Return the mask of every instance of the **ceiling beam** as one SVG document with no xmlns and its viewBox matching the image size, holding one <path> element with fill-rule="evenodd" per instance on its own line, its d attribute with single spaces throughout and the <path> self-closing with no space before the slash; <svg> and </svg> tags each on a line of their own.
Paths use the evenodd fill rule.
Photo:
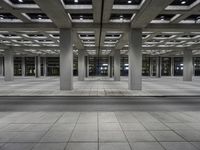
<svg viewBox="0 0 200 150">
<path fill-rule="evenodd" d="M 71 28 L 72 24 L 71 26 L 71 21 L 69 17 L 65 11 L 65 10 L 61 1 L 62 0 L 34 0 L 41 9 L 53 22 L 58 28 Z"/>
<path fill-rule="evenodd" d="M 146 27 L 146 25 L 150 23 L 153 19 L 155 19 L 156 16 L 160 14 L 160 12 L 161 12 L 174 0 L 146 0 L 139 11 L 134 17 L 131 23 L 131 27 L 134 28 L 142 28 Z"/>
</svg>

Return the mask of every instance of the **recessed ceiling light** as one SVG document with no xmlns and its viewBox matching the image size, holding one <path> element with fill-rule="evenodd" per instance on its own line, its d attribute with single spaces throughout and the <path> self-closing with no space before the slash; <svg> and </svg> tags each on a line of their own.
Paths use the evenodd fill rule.
<svg viewBox="0 0 200 150">
<path fill-rule="evenodd" d="M 164 18 L 166 17 L 162 16 L 160 17 L 162 21 L 166 20 Z"/>
<path fill-rule="evenodd" d="M 81 20 L 83 20 L 83 16 L 81 14 L 80 19 Z"/>
<path fill-rule="evenodd" d="M 120 15 L 120 20 L 123 20 L 123 15 Z"/>
<path fill-rule="evenodd" d="M 74 0 L 74 3 L 78 3 L 78 0 Z"/>
<path fill-rule="evenodd" d="M 130 0 L 128 0 L 128 4 L 132 3 L 132 1 Z"/>
<path fill-rule="evenodd" d="M 22 0 L 17 0 L 21 3 L 24 1 Z"/>
<path fill-rule="evenodd" d="M 182 1 L 181 3 L 182 5 L 186 4 L 186 1 Z"/>
</svg>

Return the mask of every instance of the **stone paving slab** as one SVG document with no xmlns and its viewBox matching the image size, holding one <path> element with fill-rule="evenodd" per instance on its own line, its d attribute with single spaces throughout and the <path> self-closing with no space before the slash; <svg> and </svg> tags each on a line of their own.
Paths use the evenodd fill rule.
<svg viewBox="0 0 200 150">
<path fill-rule="evenodd" d="M 47 77 L 35 78 L 27 77 L 23 78 L 18 76 L 14 81 L 9 82 L 5 82 L 1 77 L 0 80 L 0 96 L 200 96 L 200 78 L 194 77 L 193 82 L 186 82 L 182 81 L 182 78 L 178 77 L 148 78 L 143 78 L 143 82 L 142 84 L 143 88 L 141 91 L 135 90 L 134 91 L 128 90 L 128 79 L 122 76 L 121 81 L 116 82 L 109 78 L 102 78 L 98 77 L 88 78 L 83 82 L 78 81 L 76 77 L 74 79 L 74 90 L 70 91 L 61 91 L 59 88 L 59 77 Z"/>
</svg>

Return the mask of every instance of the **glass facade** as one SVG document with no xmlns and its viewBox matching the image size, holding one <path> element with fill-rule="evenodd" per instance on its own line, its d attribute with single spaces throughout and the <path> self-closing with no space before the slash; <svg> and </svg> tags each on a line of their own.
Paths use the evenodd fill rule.
<svg viewBox="0 0 200 150">
<path fill-rule="evenodd" d="M 174 76 L 182 76 L 183 74 L 183 57 L 174 57 Z"/>
<path fill-rule="evenodd" d="M 25 57 L 25 75 L 28 76 L 35 76 L 35 57 Z"/>
<path fill-rule="evenodd" d="M 193 59 L 194 69 L 194 75 L 196 76 L 200 76 L 200 57 L 196 57 Z"/>
<path fill-rule="evenodd" d="M 17 76 L 22 76 L 22 57 L 14 57 L 14 75 Z"/>
<path fill-rule="evenodd" d="M 108 70 L 109 61 L 108 59 L 110 58 L 110 70 L 111 76 L 112 78 L 114 68 L 113 57 L 103 57 L 90 56 L 85 58 L 85 63 L 90 66 L 89 67 L 89 76 L 108 76 Z M 171 76 L 172 72 L 174 73 L 174 76 L 182 76 L 183 74 L 183 57 L 161 57 L 161 76 Z M 35 76 L 35 57 L 14 57 L 14 75 L 17 76 L 22 76 L 23 59 L 24 59 L 25 65 L 25 76 Z M 49 76 L 59 76 L 60 72 L 59 61 L 59 57 L 40 57 L 41 71 L 41 76 L 44 76 L 44 66 L 46 66 L 46 75 Z M 143 56 L 142 65 L 142 75 L 145 76 L 156 76 L 157 68 L 157 57 L 151 57 Z M 128 76 L 128 71 L 129 67 L 128 62 L 128 57 L 126 56 L 121 56 L 120 61 L 121 68 L 120 69 L 121 76 Z M 194 57 L 193 60 L 194 71 L 193 71 L 195 76 L 200 76 L 200 57 Z M 76 56 L 74 57 L 73 72 L 74 76 L 78 76 L 78 57 Z M 2 57 L 2 73 L 4 76 L 4 62 Z M 44 65 L 44 59 L 46 59 L 46 65 Z M 89 64 L 87 64 L 87 59 L 89 59 Z M 174 64 L 171 63 L 174 62 Z"/>
<path fill-rule="evenodd" d="M 121 59 L 120 64 L 121 62 L 121 76 L 128 76 L 128 71 L 129 67 L 128 62 L 128 57 L 124 56 L 122 56 Z"/>
<path fill-rule="evenodd" d="M 108 57 L 91 57 L 90 55 L 89 60 L 89 76 L 108 76 Z"/>
<path fill-rule="evenodd" d="M 170 76 L 171 74 L 171 58 L 169 57 L 162 57 L 162 65 L 161 76 Z"/>
<path fill-rule="evenodd" d="M 145 76 L 150 76 L 150 57 L 143 57 L 142 64 L 142 75 Z"/>
</svg>

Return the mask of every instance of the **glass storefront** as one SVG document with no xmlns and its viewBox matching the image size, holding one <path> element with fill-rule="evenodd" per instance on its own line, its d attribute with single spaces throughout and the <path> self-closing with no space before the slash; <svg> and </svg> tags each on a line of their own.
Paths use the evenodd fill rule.
<svg viewBox="0 0 200 150">
<path fill-rule="evenodd" d="M 25 75 L 28 76 L 35 76 L 35 57 L 25 57 L 25 65 L 26 63 L 25 68 Z"/>
<path fill-rule="evenodd" d="M 183 57 L 174 57 L 174 76 L 183 76 Z"/>
<path fill-rule="evenodd" d="M 200 76 L 200 57 L 196 57 L 194 59 L 193 57 L 194 70 L 195 68 L 194 72 L 195 77 L 196 76 Z"/>
<path fill-rule="evenodd" d="M 107 76 L 108 74 L 108 57 L 89 57 L 89 76 Z"/>
<path fill-rule="evenodd" d="M 161 76 L 170 76 L 171 74 L 171 58 L 169 57 L 162 57 L 162 65 Z"/>
<path fill-rule="evenodd" d="M 14 75 L 17 76 L 22 76 L 22 57 L 14 57 Z"/>
<path fill-rule="evenodd" d="M 150 76 L 150 57 L 143 57 L 142 64 L 142 75 L 145 76 Z"/>
<path fill-rule="evenodd" d="M 129 67 L 128 62 L 128 57 L 126 56 L 122 56 L 121 59 L 120 63 L 121 65 L 121 76 L 128 76 L 128 71 Z"/>
<path fill-rule="evenodd" d="M 47 66 L 47 73 L 48 71 L 47 76 L 59 76 L 60 72 L 59 67 L 60 69 L 59 64 L 59 57 L 48 57 L 46 58 Z"/>
<path fill-rule="evenodd" d="M 157 58 L 155 57 L 150 58 L 152 59 L 152 76 L 156 76 L 157 66 Z"/>
<path fill-rule="evenodd" d="M 78 57 L 76 55 L 73 60 L 73 74 L 74 76 L 78 76 Z"/>
</svg>

